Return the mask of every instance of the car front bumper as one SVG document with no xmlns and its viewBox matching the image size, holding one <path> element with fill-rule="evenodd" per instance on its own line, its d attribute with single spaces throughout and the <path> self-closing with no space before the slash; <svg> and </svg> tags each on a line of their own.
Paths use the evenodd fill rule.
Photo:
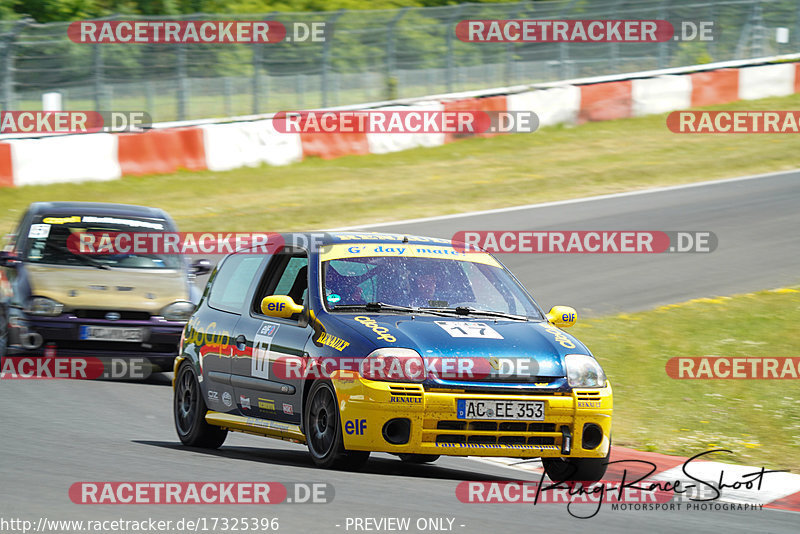
<svg viewBox="0 0 800 534">
<path fill-rule="evenodd" d="M 421 384 L 381 382 L 362 379 L 356 374 L 355 378 L 351 376 L 334 378 L 341 416 L 343 441 L 346 449 L 380 452 L 464 456 L 604 458 L 609 451 L 613 402 L 611 387 L 577 389 L 570 392 L 551 394 L 495 394 L 451 392 L 442 390 L 426 391 Z M 459 399 L 471 399 L 509 401 L 543 401 L 545 408 L 543 421 L 458 419 L 456 406 Z M 400 444 L 390 444 L 393 427 L 386 426 L 397 420 L 408 420 L 408 442 Z M 584 448 L 584 429 L 595 425 L 602 430 L 602 438 L 596 447 Z"/>
<path fill-rule="evenodd" d="M 180 337 L 184 326 L 183 322 L 168 321 L 155 317 L 150 320 L 130 321 L 123 320 L 115 321 L 79 318 L 67 313 L 54 317 L 40 317 L 21 314 L 10 317 L 8 355 L 73 357 L 120 358 L 124 359 L 143 358 L 162 371 L 171 371 L 174 359 L 177 354 Z M 84 340 L 80 339 L 80 326 L 106 326 L 144 329 L 144 340 L 140 342 L 104 341 Z"/>
</svg>

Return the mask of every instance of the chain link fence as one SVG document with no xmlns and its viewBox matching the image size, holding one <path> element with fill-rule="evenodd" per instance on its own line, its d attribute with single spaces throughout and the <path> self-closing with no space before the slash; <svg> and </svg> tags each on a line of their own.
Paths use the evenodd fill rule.
<svg viewBox="0 0 800 534">
<path fill-rule="evenodd" d="M 156 122 L 266 113 L 282 110 L 308 109 L 559 80 L 800 52 L 800 2 L 773 0 L 736 0 L 712 2 L 669 0 L 648 2 L 617 0 L 562 0 L 495 4 L 472 4 L 392 10 L 280 13 L 242 16 L 198 14 L 180 19 L 205 20 L 277 20 L 290 28 L 293 23 L 326 22 L 324 42 L 285 42 L 262 44 L 78 44 L 67 38 L 68 23 L 38 24 L 29 20 L 0 22 L 0 108 L 7 110 L 41 110 L 43 93 L 60 92 L 65 110 L 147 110 Z M 676 24 L 682 20 L 714 22 L 714 40 L 710 42 L 606 43 L 466 43 L 455 36 L 455 24 L 464 19 L 664 19 Z M 173 20 L 177 18 L 116 16 L 108 20 Z"/>
</svg>

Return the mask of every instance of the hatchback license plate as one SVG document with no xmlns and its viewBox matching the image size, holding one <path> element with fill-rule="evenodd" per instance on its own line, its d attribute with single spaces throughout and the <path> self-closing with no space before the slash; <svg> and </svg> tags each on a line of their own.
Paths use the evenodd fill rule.
<svg viewBox="0 0 800 534">
<path fill-rule="evenodd" d="M 458 399 L 457 404 L 457 419 L 482 419 L 539 421 L 544 420 L 544 401 L 515 401 L 472 399 Z"/>
<path fill-rule="evenodd" d="M 81 325 L 79 337 L 82 340 L 105 341 L 130 342 L 142 342 L 144 339 L 144 328 L 113 327 L 95 326 Z"/>
</svg>

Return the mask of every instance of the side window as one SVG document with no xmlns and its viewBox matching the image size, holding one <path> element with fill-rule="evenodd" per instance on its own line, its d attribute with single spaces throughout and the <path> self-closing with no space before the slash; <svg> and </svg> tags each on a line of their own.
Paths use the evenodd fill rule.
<svg viewBox="0 0 800 534">
<path fill-rule="evenodd" d="M 228 258 L 217 274 L 213 283 L 209 297 L 209 306 L 226 311 L 241 313 L 250 286 L 257 271 L 264 260 L 264 256 L 259 255 L 239 254 Z"/>
<path fill-rule="evenodd" d="M 304 254 L 284 254 L 274 256 L 271 267 L 267 269 L 256 293 L 252 308 L 254 312 L 260 314 L 260 306 L 263 298 L 272 295 L 289 295 L 297 304 L 303 304 L 307 296 L 308 288 L 308 257 Z"/>
<path fill-rule="evenodd" d="M 271 293 L 275 295 L 290 295 L 301 270 L 306 274 L 305 278 L 307 279 L 307 269 L 308 261 L 307 257 L 290 257 L 285 269 L 281 275 L 275 288 Z M 299 303 L 306 294 L 302 292 L 301 299 L 294 299 Z"/>
<path fill-rule="evenodd" d="M 20 233 L 25 226 L 25 222 L 29 213 L 27 211 L 20 220 L 16 227 L 8 234 L 4 236 L 5 240 L 4 246 L 1 250 L 8 252 L 14 251 L 17 243 L 20 239 Z"/>
</svg>

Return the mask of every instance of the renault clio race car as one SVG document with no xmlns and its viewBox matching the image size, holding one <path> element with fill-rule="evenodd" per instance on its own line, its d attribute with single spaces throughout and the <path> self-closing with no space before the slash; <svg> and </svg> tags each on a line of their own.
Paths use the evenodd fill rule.
<svg viewBox="0 0 800 534">
<path fill-rule="evenodd" d="M 489 253 L 468 251 L 447 240 L 389 234 L 331 233 L 312 247 L 313 235 L 284 235 L 283 244 L 265 254 L 246 248 L 226 257 L 211 274 L 200 304 L 186 326 L 175 367 L 173 412 L 178 437 L 185 445 L 218 448 L 232 430 L 307 444 L 312 460 L 320 467 L 342 466 L 356 469 L 374 452 L 392 453 L 409 462 L 431 462 L 441 455 L 540 458 L 552 480 L 598 480 L 605 472 L 611 445 L 612 390 L 600 365 L 580 341 L 560 329 L 575 322 L 575 310 L 560 305 L 545 314 L 514 276 Z"/>
<path fill-rule="evenodd" d="M 30 205 L 0 256 L 0 357 L 7 355 L 41 356 L 52 353 L 60 357 L 129 358 L 146 359 L 152 369 L 172 371 L 181 333 L 200 296 L 193 283 L 194 275 L 210 271 L 207 260 L 199 260 L 191 267 L 180 255 L 137 254 L 89 255 L 75 250 L 73 239 L 83 233 L 148 232 L 174 232 L 176 228 L 170 217 L 160 209 L 130 205 L 80 202 L 38 202 Z"/>
</svg>

